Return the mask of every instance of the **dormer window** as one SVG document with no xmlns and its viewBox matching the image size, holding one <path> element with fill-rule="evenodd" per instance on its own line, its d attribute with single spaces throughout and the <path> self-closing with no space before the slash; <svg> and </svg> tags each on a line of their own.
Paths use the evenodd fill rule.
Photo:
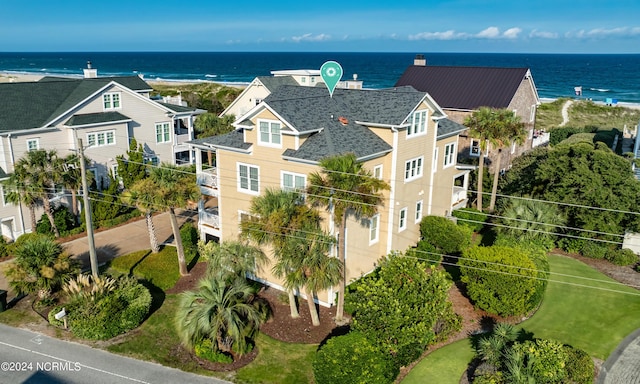
<svg viewBox="0 0 640 384">
<path fill-rule="evenodd" d="M 421 110 L 414 112 L 412 119 L 411 125 L 408 129 L 407 133 L 407 137 L 412 137 L 425 134 L 426 133 L 427 115 L 427 110 Z"/>
<path fill-rule="evenodd" d="M 262 120 L 264 121 L 259 121 L 259 144 L 268 146 L 281 147 L 281 126 L 280 122 L 276 121 L 266 121 Z"/>
<path fill-rule="evenodd" d="M 121 107 L 121 94 L 119 93 L 106 93 L 104 94 L 103 95 L 103 104 L 104 110 L 109 110 L 120 109 Z"/>
</svg>

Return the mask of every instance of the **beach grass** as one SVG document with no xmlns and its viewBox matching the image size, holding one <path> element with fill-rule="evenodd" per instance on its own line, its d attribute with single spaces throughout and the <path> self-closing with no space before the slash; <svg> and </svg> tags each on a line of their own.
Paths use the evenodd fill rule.
<svg viewBox="0 0 640 384">
<path fill-rule="evenodd" d="M 622 132 L 625 126 L 629 129 L 633 130 L 640 120 L 640 109 L 621 106 L 608 106 L 604 104 L 585 100 L 574 100 L 568 111 L 569 121 L 565 126 L 578 128 L 587 127 L 597 127 L 602 130 L 608 130 L 616 128 Z M 539 129 L 549 130 L 558 127 L 563 122 L 562 113 L 562 108 L 565 102 L 571 99 L 561 98 L 549 103 L 544 103 L 539 106 L 536 116 L 536 128 Z"/>
</svg>

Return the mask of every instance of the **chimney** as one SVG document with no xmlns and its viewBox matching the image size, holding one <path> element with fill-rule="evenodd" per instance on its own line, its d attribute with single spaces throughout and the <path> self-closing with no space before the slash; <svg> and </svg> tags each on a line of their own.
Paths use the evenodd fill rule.
<svg viewBox="0 0 640 384">
<path fill-rule="evenodd" d="M 91 61 L 88 61 L 87 64 L 87 68 L 86 68 L 83 70 L 85 79 L 92 78 L 97 78 L 97 69 L 93 68 L 92 69 Z"/>
<path fill-rule="evenodd" d="M 414 59 L 414 66 L 426 66 L 426 60 L 423 54 L 416 54 L 415 58 Z"/>
</svg>

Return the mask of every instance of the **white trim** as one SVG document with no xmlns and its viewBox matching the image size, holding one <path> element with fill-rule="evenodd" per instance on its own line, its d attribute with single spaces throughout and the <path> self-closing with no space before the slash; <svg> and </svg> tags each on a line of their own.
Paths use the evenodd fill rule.
<svg viewBox="0 0 640 384">
<path fill-rule="evenodd" d="M 380 239 L 380 214 L 377 214 L 372 216 L 369 220 L 368 233 L 369 245 L 372 245 L 378 243 Z M 372 239 L 372 226 L 375 220 L 376 224 L 375 231 L 375 238 Z"/>
<path fill-rule="evenodd" d="M 446 168 L 450 167 L 455 165 L 456 161 L 455 157 L 456 151 L 456 144 L 457 143 L 454 142 L 447 144 L 444 147 L 443 165 L 443 169 Z M 451 146 L 451 150 L 447 156 L 447 148 Z"/>
<path fill-rule="evenodd" d="M 390 253 L 392 249 L 393 229 L 393 218 L 395 207 L 395 191 L 397 182 L 396 182 L 398 162 L 398 153 L 399 131 L 393 128 L 393 137 L 391 167 L 390 183 L 389 200 L 389 205 L 387 231 L 387 241 L 386 254 Z"/>
<path fill-rule="evenodd" d="M 383 180 L 383 164 L 379 164 L 379 165 L 374 166 L 373 171 L 373 176 L 378 179 Z M 378 176 L 376 176 L 376 173 L 378 173 Z"/>
<path fill-rule="evenodd" d="M 480 140 L 472 138 L 470 144 L 469 152 L 469 156 L 475 157 L 479 157 L 481 152 L 480 144 Z M 474 147 L 474 142 L 478 144 L 475 146 Z M 476 149 L 474 152 L 474 148 Z"/>
<path fill-rule="evenodd" d="M 282 130 L 283 126 L 281 122 L 277 120 L 265 119 L 257 119 L 257 130 L 256 130 L 258 142 L 259 145 L 267 147 L 282 148 L 282 144 L 283 138 Z M 266 124 L 268 138 L 267 142 L 262 139 L 262 129 L 261 124 Z M 277 136 L 279 143 L 273 143 L 274 134 L 272 130 L 277 125 L 278 132 Z"/>
<path fill-rule="evenodd" d="M 260 191 L 260 170 L 259 166 L 245 163 L 237 162 L 236 170 L 237 182 L 237 191 L 242 193 L 254 195 L 259 195 Z M 251 190 L 251 184 L 250 169 L 254 167 L 257 171 L 257 191 Z M 247 188 L 241 188 L 242 183 L 240 175 L 240 167 L 242 166 L 247 167 Z"/>
<path fill-rule="evenodd" d="M 112 92 L 106 92 L 102 94 L 102 105 L 103 111 L 107 111 L 122 110 L 122 92 L 118 91 L 114 91 Z M 117 106 L 114 106 L 114 99 L 117 95 Z M 108 102 L 111 106 L 105 106 Z"/>
<path fill-rule="evenodd" d="M 39 138 L 28 138 L 30 139 L 26 139 L 26 152 L 28 152 L 34 150 L 39 150 L 40 148 L 39 142 Z M 31 142 L 35 142 L 35 148 L 31 149 L 29 143 Z"/>
<path fill-rule="evenodd" d="M 424 173 L 424 156 L 418 156 L 420 157 L 413 158 L 405 161 L 404 172 L 404 181 L 405 183 L 413 181 L 422 178 Z"/>
<path fill-rule="evenodd" d="M 154 133 L 156 141 L 156 144 L 162 144 L 171 143 L 172 141 L 171 139 L 173 135 L 172 134 L 172 126 L 171 122 L 164 121 L 166 122 L 158 122 L 154 123 Z M 161 133 L 163 141 L 158 141 L 158 128 L 161 127 L 162 131 Z M 164 132 L 164 126 L 167 125 L 168 131 L 169 132 Z M 164 140 L 167 133 L 168 133 L 168 140 Z"/>
<path fill-rule="evenodd" d="M 398 232 L 401 232 L 407 229 L 407 222 L 408 216 L 407 218 L 408 212 L 408 207 L 404 207 L 399 210 L 399 215 L 398 217 L 399 221 L 398 228 Z"/>
<path fill-rule="evenodd" d="M 421 222 L 422 219 L 424 214 L 424 204 L 423 200 L 420 200 L 416 201 L 416 209 L 414 219 L 415 217 L 415 222 L 416 224 Z M 419 205 L 420 209 L 418 209 L 418 207 Z"/>
<path fill-rule="evenodd" d="M 420 109 L 422 110 L 417 110 L 413 112 L 411 120 L 411 124 L 407 127 L 406 139 L 411 139 L 417 137 L 423 136 L 427 134 L 427 123 L 429 116 L 429 109 Z M 416 118 L 420 115 L 419 122 L 418 128 L 416 126 Z M 414 128 L 420 129 L 414 132 Z"/>
<path fill-rule="evenodd" d="M 296 189 L 295 185 L 296 183 L 295 182 L 296 178 L 302 178 L 304 182 L 303 183 L 302 190 L 303 192 L 306 187 L 307 181 L 307 176 L 304 174 L 287 171 L 281 170 L 280 173 L 280 187 L 284 190 L 292 190 L 301 191 L 297 189 Z M 293 187 L 288 187 L 284 185 L 284 178 L 285 174 L 287 175 L 291 175 L 293 178 Z"/>
<path fill-rule="evenodd" d="M 116 130 L 105 130 L 107 131 L 102 131 L 86 132 L 86 145 L 89 147 L 100 147 L 116 145 Z M 101 134 L 103 137 L 103 144 L 99 144 L 99 137 Z M 111 143 L 108 142 L 109 133 L 111 133 L 112 139 Z M 93 135 L 93 145 L 90 138 Z"/>
</svg>

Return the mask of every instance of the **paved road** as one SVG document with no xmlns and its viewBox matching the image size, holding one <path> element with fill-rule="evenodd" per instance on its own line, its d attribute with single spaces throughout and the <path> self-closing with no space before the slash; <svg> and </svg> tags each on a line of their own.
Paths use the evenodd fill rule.
<svg viewBox="0 0 640 384">
<path fill-rule="evenodd" d="M 164 383 L 223 384 L 231 383 L 211 377 L 201 376 L 166 367 L 121 356 L 80 344 L 63 341 L 28 331 L 10 327 L 0 324 L 0 383 L 11 384 L 15 383 L 44 384 L 83 384 L 87 383 L 98 384 Z"/>
</svg>

